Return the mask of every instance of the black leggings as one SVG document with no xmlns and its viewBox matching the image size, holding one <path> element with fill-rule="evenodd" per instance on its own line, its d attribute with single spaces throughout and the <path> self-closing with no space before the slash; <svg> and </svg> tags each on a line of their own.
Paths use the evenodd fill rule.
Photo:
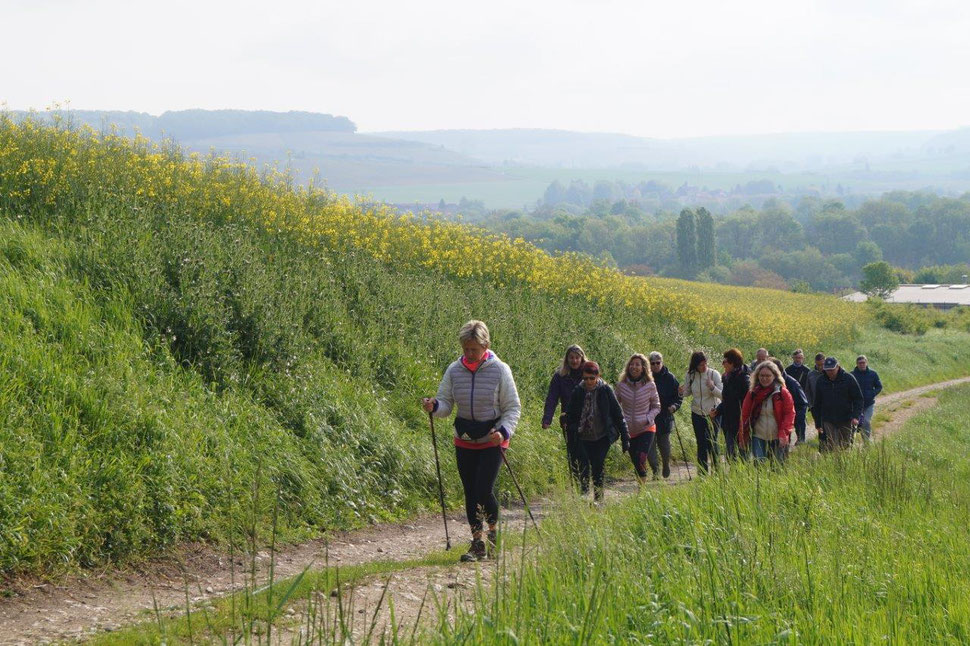
<svg viewBox="0 0 970 646">
<path fill-rule="evenodd" d="M 581 453 L 579 463 L 579 477 L 581 489 L 584 494 L 588 492 L 590 476 L 592 476 L 595 498 L 600 499 L 602 495 L 604 484 L 604 468 L 607 455 L 612 444 L 608 434 L 598 440 L 592 441 L 579 440 Z"/>
<path fill-rule="evenodd" d="M 467 519 L 473 532 L 483 531 L 483 520 L 491 526 L 498 521 L 498 502 L 494 492 L 495 485 L 502 462 L 502 448 L 497 445 L 483 449 L 472 449 L 456 447 L 456 458 L 459 475 L 463 485 Z"/>
<path fill-rule="evenodd" d="M 653 473 L 657 473 L 657 433 L 653 432 L 645 432 L 630 439 L 630 445 L 631 449 L 629 453 L 638 477 L 643 478 L 647 476 L 647 466 L 648 462 Z"/>
<path fill-rule="evenodd" d="M 692 412 L 691 419 L 696 441 L 698 466 L 702 472 L 707 472 L 709 457 L 712 468 L 717 468 L 718 460 L 718 445 L 717 441 L 718 427 L 710 417 Z"/>
</svg>

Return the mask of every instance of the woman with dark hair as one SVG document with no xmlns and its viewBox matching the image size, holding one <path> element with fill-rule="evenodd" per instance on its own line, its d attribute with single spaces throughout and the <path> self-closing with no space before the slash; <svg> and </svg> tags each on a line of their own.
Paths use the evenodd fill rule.
<svg viewBox="0 0 970 646">
<path fill-rule="evenodd" d="M 791 434 L 794 430 L 795 412 L 792 396 L 786 387 L 781 370 L 771 360 L 759 363 L 751 380 L 751 388 L 743 403 L 740 442 L 746 446 L 750 438 L 752 453 L 757 463 L 771 458 L 780 462 L 784 461 Z"/>
<path fill-rule="evenodd" d="M 566 431 L 566 410 L 572 393 L 582 382 L 582 367 L 586 360 L 586 355 L 582 347 L 574 344 L 567 348 L 561 365 L 552 376 L 545 401 L 544 412 L 541 423 L 542 429 L 548 429 L 551 425 L 558 405 L 561 412 L 558 420 L 564 439 L 570 472 L 573 478 L 578 481 L 579 458 L 577 440 L 569 437 Z"/>
<path fill-rule="evenodd" d="M 691 419 L 697 445 L 698 468 L 705 474 L 708 470 L 708 460 L 713 468 L 717 469 L 717 425 L 715 419 L 717 408 L 721 401 L 722 389 L 722 382 L 720 374 L 708 365 L 706 354 L 701 351 L 696 351 L 691 355 L 688 372 L 680 388 L 681 397 L 691 396 Z"/>
<path fill-rule="evenodd" d="M 739 349 L 733 348 L 724 352 L 722 365 L 724 369 L 723 379 L 722 400 L 718 408 L 718 413 L 720 417 L 720 425 L 725 437 L 726 451 L 729 461 L 737 458 L 746 459 L 747 455 L 746 449 L 738 446 L 737 439 L 740 427 L 742 403 L 750 388 L 750 371 Z"/>
<path fill-rule="evenodd" d="M 643 354 L 637 353 L 630 357 L 615 388 L 615 393 L 620 404 L 630 437 L 630 455 L 639 482 L 644 485 L 647 475 L 646 468 L 648 461 L 654 478 L 658 477 L 659 468 L 657 452 L 655 419 L 661 409 L 660 400 L 653 376 L 648 367 L 648 360 Z"/>
<path fill-rule="evenodd" d="M 446 417 L 456 409 L 454 444 L 458 470 L 465 494 L 466 515 L 473 538 L 468 552 L 461 557 L 461 561 L 475 561 L 484 559 L 494 550 L 499 509 L 494 490 L 503 455 L 515 430 L 521 411 L 520 401 L 510 368 L 490 350 L 490 333 L 484 322 L 473 320 L 465 324 L 458 333 L 463 354 L 446 369 L 435 397 L 422 399 L 423 409 L 437 417 Z M 483 537 L 484 523 L 488 524 L 487 545 Z"/>
<path fill-rule="evenodd" d="M 584 494 L 588 491 L 591 474 L 594 488 L 594 499 L 598 501 L 603 499 L 604 467 L 609 448 L 620 437 L 623 451 L 628 452 L 630 448 L 629 432 L 619 404 L 612 388 L 601 378 L 599 364 L 588 360 L 583 367 L 583 384 L 573 392 L 567 410 L 567 434 L 578 438 L 581 453 L 579 475 L 581 489 Z"/>
</svg>

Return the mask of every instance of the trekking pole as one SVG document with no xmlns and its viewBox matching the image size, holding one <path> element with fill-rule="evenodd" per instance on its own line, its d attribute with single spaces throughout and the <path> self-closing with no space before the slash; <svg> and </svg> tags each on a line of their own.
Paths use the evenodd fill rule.
<svg viewBox="0 0 970 646">
<path fill-rule="evenodd" d="M 499 449 L 502 455 L 502 459 L 523 502 L 525 508 L 536 529 L 537 533 L 540 533 L 538 525 L 534 517 L 522 490 L 518 483 L 511 466 L 505 454 L 505 450 L 500 447 Z"/>
<path fill-rule="evenodd" d="M 439 500 L 441 507 L 446 539 L 446 550 L 451 550 L 451 544 L 448 529 L 447 518 L 443 493 L 443 487 L 440 469 L 440 464 L 437 446 L 435 429 L 433 419 L 433 415 L 430 411 L 428 414 L 432 437 L 439 493 Z"/>
<path fill-rule="evenodd" d="M 687 458 L 686 452 L 678 426 L 676 422 L 675 416 L 671 415 L 673 427 L 676 433 L 678 438 L 679 444 L 681 446 L 683 459 L 688 473 L 688 478 L 690 482 L 692 479 Z"/>
</svg>

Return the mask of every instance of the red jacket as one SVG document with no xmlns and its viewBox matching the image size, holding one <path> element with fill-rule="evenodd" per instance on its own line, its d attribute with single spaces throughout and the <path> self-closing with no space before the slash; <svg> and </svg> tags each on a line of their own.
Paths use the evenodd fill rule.
<svg viewBox="0 0 970 646">
<path fill-rule="evenodd" d="M 778 429 L 778 437 L 788 437 L 794 426 L 795 412 L 793 399 L 787 388 L 783 387 L 769 396 L 773 399 L 774 416 Z M 738 436 L 738 442 L 746 447 L 751 436 L 751 421 L 754 398 L 754 391 L 749 390 L 742 404 L 741 419 L 741 426 Z"/>
</svg>

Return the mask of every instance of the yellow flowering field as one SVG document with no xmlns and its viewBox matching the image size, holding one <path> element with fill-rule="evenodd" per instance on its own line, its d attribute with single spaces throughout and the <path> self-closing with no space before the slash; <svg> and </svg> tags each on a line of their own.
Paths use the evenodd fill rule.
<svg viewBox="0 0 970 646">
<path fill-rule="evenodd" d="M 624 307 L 643 317 L 645 326 L 670 323 L 688 335 L 712 335 L 776 347 L 813 346 L 825 340 L 850 339 L 865 309 L 827 295 L 803 295 L 773 290 L 732 287 L 668 279 L 630 277 L 573 254 L 553 256 L 521 240 L 492 234 L 480 229 L 334 195 L 322 188 L 295 185 L 284 172 L 262 170 L 221 156 L 184 155 L 176 146 L 68 127 L 42 125 L 30 120 L 18 123 L 0 115 L 0 208 L 9 216 L 28 213 L 36 216 L 52 210 L 120 201 L 134 208 L 184 210 L 228 219 L 253 217 L 273 229 L 301 234 L 309 243 L 325 245 L 335 250 L 360 250 L 383 262 L 419 267 L 465 279 L 478 279 L 511 288 L 526 288 L 553 294 L 577 295 L 593 303 Z"/>
</svg>

